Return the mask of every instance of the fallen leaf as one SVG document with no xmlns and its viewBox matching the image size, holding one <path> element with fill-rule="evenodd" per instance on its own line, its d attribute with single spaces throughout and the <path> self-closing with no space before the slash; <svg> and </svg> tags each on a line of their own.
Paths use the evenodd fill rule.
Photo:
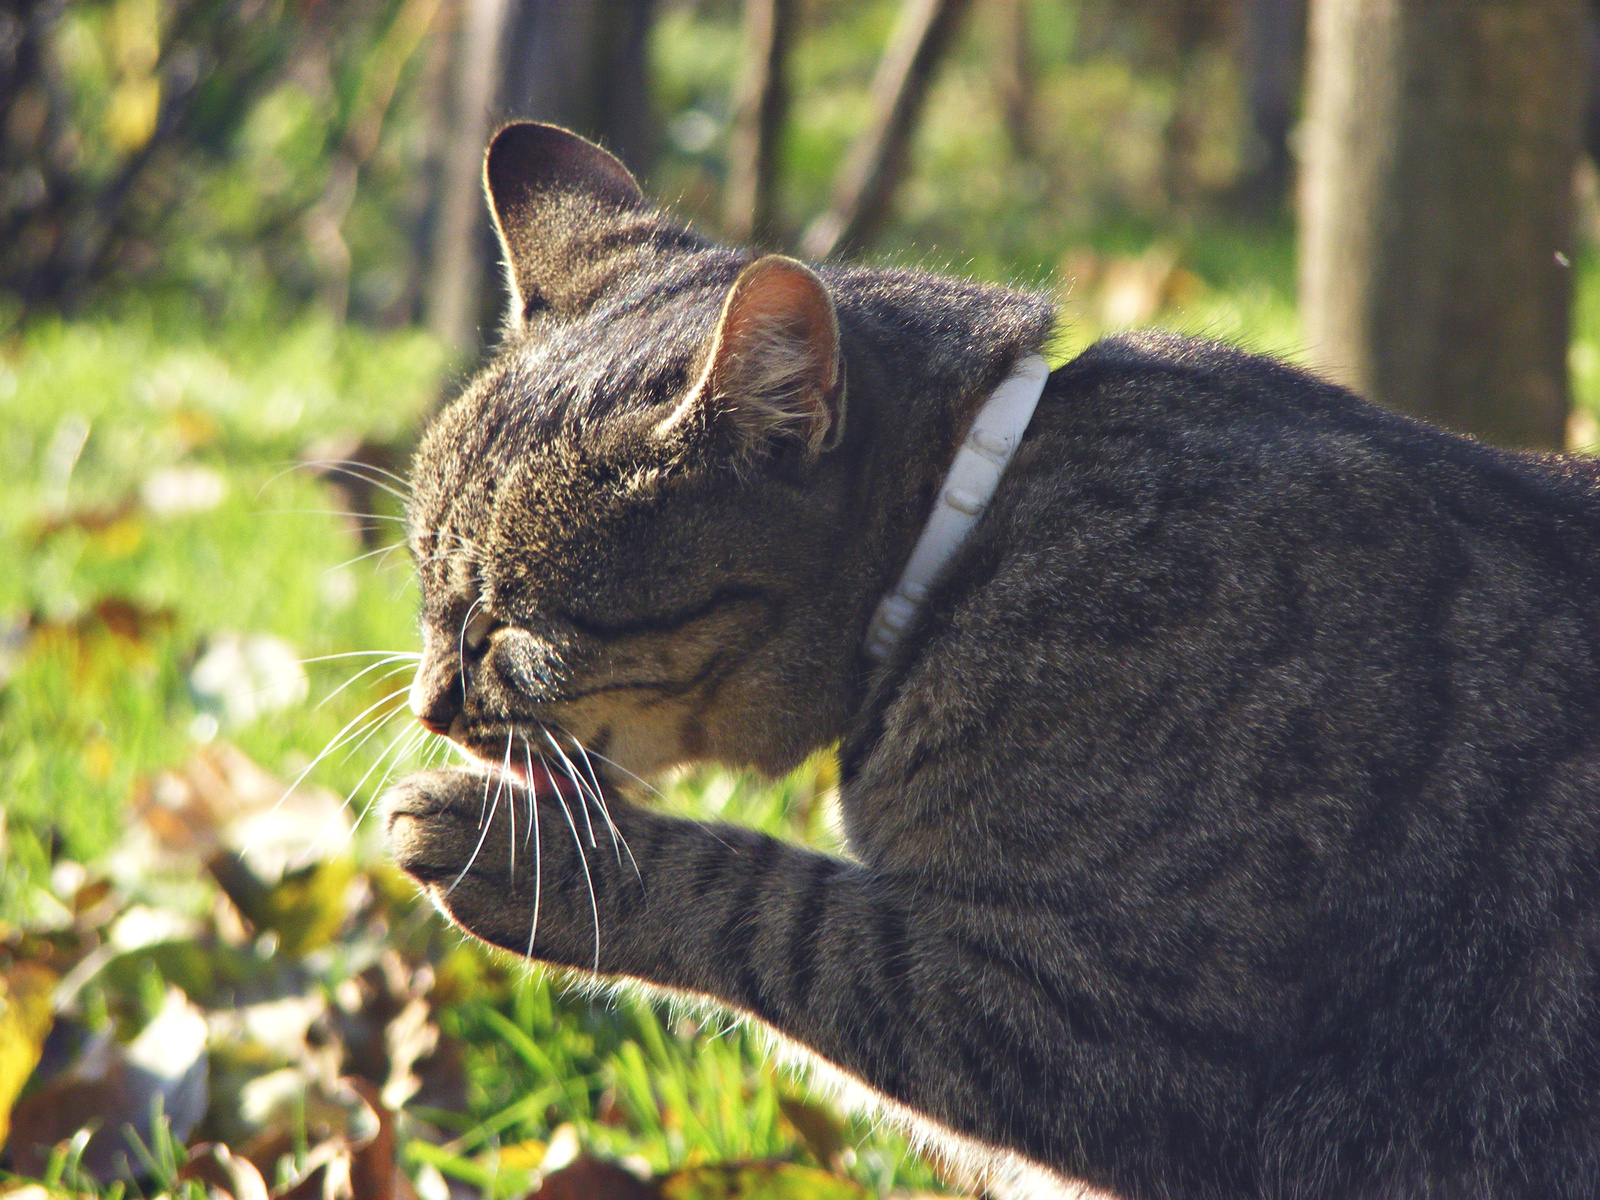
<svg viewBox="0 0 1600 1200">
<path fill-rule="evenodd" d="M 847 1143 L 845 1127 L 836 1115 L 827 1107 L 793 1096 L 783 1095 L 778 1098 L 781 1114 L 796 1130 L 806 1148 L 818 1164 L 830 1170 L 838 1170 Z"/>
<path fill-rule="evenodd" d="M 654 1184 L 643 1182 L 624 1168 L 597 1158 L 582 1156 L 565 1167 L 547 1175 L 539 1188 L 527 1200 L 661 1200 L 662 1194 Z"/>
<path fill-rule="evenodd" d="M 350 1181 L 353 1200 L 418 1200 L 409 1181 L 397 1166 L 396 1112 L 384 1103 L 381 1092 L 367 1080 L 351 1077 L 342 1082 L 366 1102 L 377 1118 L 378 1129 L 371 1139 L 352 1147 Z"/>
<path fill-rule="evenodd" d="M 85 1128 L 93 1127 L 81 1161 L 83 1168 L 99 1180 L 138 1177 L 123 1133 L 128 1127 L 147 1144 L 151 1144 L 153 1102 L 158 1098 L 174 1139 L 183 1142 L 204 1115 L 209 1096 L 205 1057 L 206 1025 L 204 1017 L 179 988 L 169 987 L 161 1009 L 132 1042 L 119 1046 L 109 1028 L 93 1039 L 67 1073 L 25 1099 L 15 1108 L 9 1147 L 14 1171 L 24 1175 L 41 1176 L 54 1146 Z"/>
<path fill-rule="evenodd" d="M 184 452 L 216 441 L 222 429 L 216 418 L 203 411 L 187 408 L 177 408 L 170 413 L 170 428 L 175 439 Z"/>
<path fill-rule="evenodd" d="M 187 1160 L 177 1176 L 180 1181 L 198 1181 L 237 1200 L 269 1200 L 269 1193 L 262 1175 L 249 1160 L 233 1155 L 225 1144 L 202 1144 L 189 1148 Z"/>
<path fill-rule="evenodd" d="M 212 1044 L 231 1043 L 250 1047 L 271 1061 L 294 1062 L 307 1050 L 307 1035 L 313 1024 L 326 1013 L 327 1003 L 321 991 L 313 991 L 305 995 L 296 995 L 210 1012 L 208 1021 Z"/>
<path fill-rule="evenodd" d="M 91 534 L 101 534 L 115 526 L 134 517 L 138 508 L 135 498 L 129 495 L 115 504 L 71 509 L 40 520 L 33 528 L 32 537 L 36 545 L 68 530 L 78 530 Z"/>
<path fill-rule="evenodd" d="M 228 485 L 226 478 L 216 470 L 195 464 L 182 464 L 159 469 L 151 473 L 140 486 L 139 495 L 145 509 L 159 519 L 213 510 L 219 506 L 227 495 Z"/>
<path fill-rule="evenodd" d="M 51 993 L 59 979 L 54 972 L 35 963 L 20 962 L 0 973 L 0 1147 L 5 1144 L 9 1131 L 12 1106 L 40 1060 L 46 1038 L 53 1024 Z"/>
<path fill-rule="evenodd" d="M 285 641 L 270 634 L 222 632 L 211 636 L 189 675 L 190 688 L 200 704 L 235 725 L 245 725 L 266 714 L 291 708 L 303 702 L 309 694 L 309 679 L 297 651 Z"/>
<path fill-rule="evenodd" d="M 229 743 L 200 747 L 179 770 L 158 772 L 135 791 L 133 808 L 141 824 L 151 831 L 162 849 L 179 858 L 203 860 L 226 848 L 241 854 L 252 873 L 267 884 L 277 881 L 289 867 L 303 867 L 321 852 L 325 855 L 339 850 L 349 837 L 350 823 L 340 796 L 327 789 L 303 783 L 290 787 Z"/>
<path fill-rule="evenodd" d="M 343 1138 L 335 1137 L 319 1143 L 308 1152 L 302 1173 L 272 1193 L 273 1200 L 353 1200 L 350 1178 L 351 1159 L 349 1142 Z"/>
<path fill-rule="evenodd" d="M 348 914 L 347 896 L 356 873 L 354 864 L 347 856 L 316 863 L 285 872 L 276 883 L 264 883 L 249 867 L 242 855 L 225 849 L 207 860 L 207 867 L 241 914 L 259 930 L 269 930 L 278 935 L 280 951 L 295 958 L 329 943 L 337 935 Z"/>
</svg>

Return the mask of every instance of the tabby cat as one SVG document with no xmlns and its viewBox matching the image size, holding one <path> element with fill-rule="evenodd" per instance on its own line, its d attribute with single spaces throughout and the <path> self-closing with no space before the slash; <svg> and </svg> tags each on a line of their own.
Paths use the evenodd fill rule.
<svg viewBox="0 0 1600 1200">
<path fill-rule="evenodd" d="M 1168 1197 L 1595 1197 L 1600 1191 L 1600 477 L 1587 460 L 1505 453 L 1396 416 L 1295 369 L 1220 346 L 1160 335 L 1115 336 L 1055 370 L 992 501 L 883 662 L 862 652 L 873 611 L 899 575 L 977 408 L 1050 334 L 1053 308 L 1042 296 L 903 271 L 806 265 L 714 245 L 653 208 L 618 161 L 570 132 L 519 123 L 493 141 L 485 171 L 514 299 L 501 352 L 432 426 L 415 459 L 409 534 L 422 581 L 424 653 L 411 696 L 416 715 L 487 765 L 410 777 L 387 800 L 396 859 L 463 928 L 517 954 L 709 999 L 758 1020 L 962 1156 L 997 1194 Z M 777 774 L 836 742 L 848 860 L 627 802 L 626 778 L 701 759 Z"/>
</svg>

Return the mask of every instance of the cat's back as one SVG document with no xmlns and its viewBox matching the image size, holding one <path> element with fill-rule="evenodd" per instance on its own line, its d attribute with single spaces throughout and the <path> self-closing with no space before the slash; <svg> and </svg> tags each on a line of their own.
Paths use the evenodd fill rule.
<svg viewBox="0 0 1600 1200">
<path fill-rule="evenodd" d="M 1170 764 L 1170 748 L 1150 739 L 1163 713 L 1209 745 L 1265 748 L 1262 730 L 1282 731 L 1285 713 L 1303 712 L 1332 756 L 1316 768 L 1326 782 L 1360 775 L 1369 787 L 1410 789 L 1454 755 L 1472 751 L 1483 765 L 1505 755 L 1535 773 L 1600 739 L 1600 476 L 1590 459 L 1510 453 L 1396 415 L 1289 366 L 1222 346 L 1165 335 L 1132 335 L 1104 341 L 1054 373 L 1038 414 L 981 528 L 951 570 L 923 633 L 951 652 L 927 656 L 920 671 L 991 665 L 997 678 L 1030 680 L 1017 702 L 1094 726 L 1093 746 L 1119 746 L 1122 763 L 1139 761 L 1135 746 Z M 1192 760 L 1214 774 L 1222 767 L 1196 745 Z"/>
<path fill-rule="evenodd" d="M 1600 549 L 1600 459 L 1576 456 L 1520 454 L 1489 446 L 1381 408 L 1340 387 L 1283 362 L 1210 341 L 1157 332 L 1141 332 L 1105 338 L 1053 374 L 1051 394 L 1058 402 L 1045 408 L 1035 431 L 1047 441 L 1057 432 L 1095 437 L 1101 451 L 1127 437 L 1165 443 L 1172 452 L 1224 458 L 1237 470 L 1296 468 L 1316 485 L 1347 488 L 1369 479 L 1392 495 L 1395 488 L 1429 496 L 1443 515 L 1485 530 L 1505 523 L 1530 530 L 1556 522 L 1559 537 L 1586 540 Z M 1600 558 L 1572 565 L 1600 573 Z"/>
<path fill-rule="evenodd" d="M 1535 1149 L 1555 1177 L 1584 1178 L 1600 1122 L 1600 678 L 1600 502 L 1594 470 L 1580 460 L 1510 454 L 1393 415 L 1294 369 L 1206 343 L 1142 335 L 1104 342 L 1054 373 L 1034 423 L 976 534 L 952 564 L 872 716 L 871 751 L 846 755 L 852 834 L 866 858 L 939 857 L 955 877 L 979 876 L 1012 915 L 1011 943 L 1038 946 L 1035 969 L 1070 973 L 1111 945 L 1126 964 L 1087 983 L 1106 1005 L 1154 1013 L 1206 1087 L 1260 1089 L 1232 1115 L 1290 1177 L 1329 1145 L 1363 1146 L 1417 1119 L 1438 1123 L 1418 1144 L 1477 1180 Z"/>
</svg>

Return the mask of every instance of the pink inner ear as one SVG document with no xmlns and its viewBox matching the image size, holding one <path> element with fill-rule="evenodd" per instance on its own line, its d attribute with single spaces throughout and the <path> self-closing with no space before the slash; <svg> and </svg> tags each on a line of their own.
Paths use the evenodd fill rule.
<svg viewBox="0 0 1600 1200">
<path fill-rule="evenodd" d="M 800 440 L 813 455 L 836 443 L 842 430 L 843 394 L 838 328 L 832 302 L 822 282 L 803 263 L 771 255 L 747 266 L 735 281 L 724 302 L 703 376 L 681 405 L 657 426 L 662 437 L 682 436 L 684 430 L 721 428 L 733 434 L 746 450 L 756 450 L 781 437 Z M 689 421 L 698 412 L 705 420 Z"/>
<path fill-rule="evenodd" d="M 780 257 L 761 259 L 743 272 L 730 294 L 719 329 L 713 375 L 719 391 L 738 401 L 746 402 L 779 422 L 808 425 L 808 437 L 824 435 L 835 416 L 827 407 L 837 381 L 838 337 L 832 304 L 820 281 L 803 265 Z"/>
</svg>

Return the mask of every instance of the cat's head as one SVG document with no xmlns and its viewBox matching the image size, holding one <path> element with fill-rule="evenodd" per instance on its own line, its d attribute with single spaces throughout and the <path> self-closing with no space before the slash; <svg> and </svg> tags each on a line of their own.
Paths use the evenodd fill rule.
<svg viewBox="0 0 1600 1200">
<path fill-rule="evenodd" d="M 425 723 L 489 759 L 573 751 L 573 738 L 637 773 L 692 759 L 717 759 L 780 772 L 832 734 L 845 681 L 854 670 L 860 589 L 837 577 L 852 523 L 849 472 L 842 467 L 846 385 L 835 306 L 823 281 L 793 259 L 753 256 L 711 245 L 652 210 L 626 169 L 602 149 L 554 127 L 519 123 L 500 132 L 486 156 L 486 184 L 506 259 L 511 305 L 503 350 L 431 427 L 416 456 L 408 525 L 422 586 L 424 655 L 412 691 L 412 708 Z"/>
</svg>

